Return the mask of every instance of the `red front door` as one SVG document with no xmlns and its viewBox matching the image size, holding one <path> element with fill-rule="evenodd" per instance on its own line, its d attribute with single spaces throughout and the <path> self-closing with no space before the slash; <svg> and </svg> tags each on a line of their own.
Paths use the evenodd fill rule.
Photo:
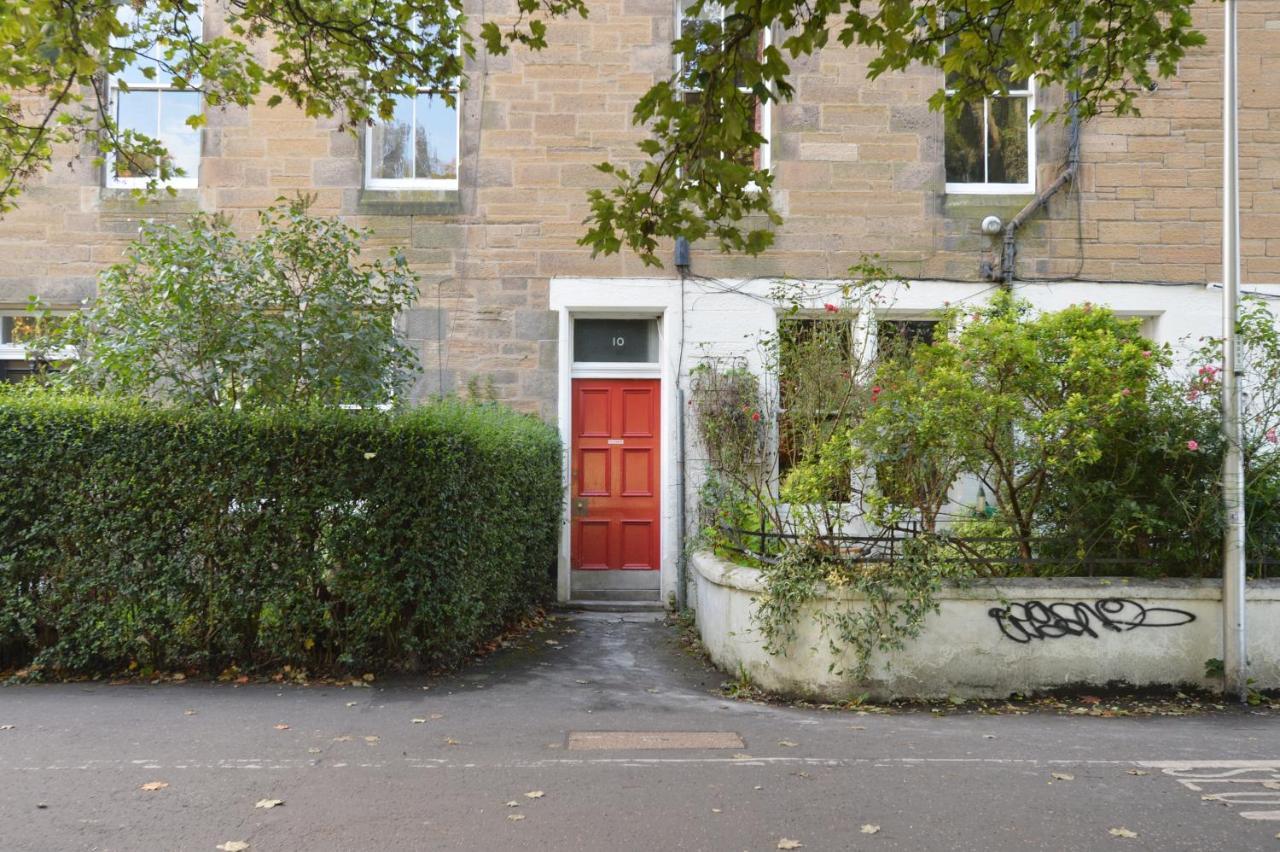
<svg viewBox="0 0 1280 852">
<path fill-rule="evenodd" d="M 659 568 L 659 513 L 660 397 L 658 380 L 607 379 L 599 380 L 574 380 L 572 407 L 572 568 L 579 570 L 655 570 Z"/>
</svg>

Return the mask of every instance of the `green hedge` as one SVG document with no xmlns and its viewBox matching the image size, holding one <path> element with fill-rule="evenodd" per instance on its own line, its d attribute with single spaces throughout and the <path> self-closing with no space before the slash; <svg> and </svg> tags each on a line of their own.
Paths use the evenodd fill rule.
<svg viewBox="0 0 1280 852">
<path fill-rule="evenodd" d="M 263 414 L 159 408 L 129 402 L 0 393 L 0 658 L 0 668 L 32 662 L 58 672 L 112 672 L 128 667 L 216 672 L 233 663 L 243 668 L 291 665 L 318 670 L 409 670 L 453 662 L 549 595 L 561 514 L 560 443 L 553 429 L 532 418 L 493 407 L 447 402 L 396 413 L 327 410 Z"/>
</svg>

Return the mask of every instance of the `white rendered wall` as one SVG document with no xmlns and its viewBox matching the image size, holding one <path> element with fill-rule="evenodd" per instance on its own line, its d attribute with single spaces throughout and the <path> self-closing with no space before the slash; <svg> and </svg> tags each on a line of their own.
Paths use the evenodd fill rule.
<svg viewBox="0 0 1280 852">
<path fill-rule="evenodd" d="M 944 588 L 939 595 L 940 611 L 928 617 L 922 634 L 892 654 L 876 653 L 867 682 L 857 682 L 843 672 L 853 669 L 854 656 L 833 654 L 811 610 L 797 625 L 797 637 L 786 656 L 769 656 L 752 618 L 756 593 L 760 591 L 759 572 L 699 552 L 690 559 L 690 570 L 697 588 L 697 621 L 702 643 L 716 664 L 729 674 L 745 671 L 754 683 L 770 691 L 836 701 L 866 695 L 875 699 L 999 698 L 1066 687 L 1103 687 L 1116 682 L 1138 686 L 1191 684 L 1217 688 L 1220 684 L 1205 678 L 1205 662 L 1222 656 L 1220 584 L 1213 580 L 1153 581 L 1102 578 L 1016 579 L 977 581 L 965 588 Z M 1005 635 L 989 611 L 1031 601 L 1096 604 L 1102 598 L 1132 599 L 1147 608 L 1173 609 L 1195 617 L 1174 626 L 1144 626 L 1118 632 L 1106 629 L 1097 618 L 1090 618 L 1093 634 L 1032 638 L 1015 631 L 1022 643 Z M 1258 689 L 1280 688 L 1280 580 L 1249 584 L 1248 601 L 1250 676 Z M 834 593 L 815 605 L 826 608 L 860 606 L 857 596 Z M 1184 617 L 1158 611 L 1147 613 L 1151 623 L 1183 621 Z"/>
<path fill-rule="evenodd" d="M 567 452 L 570 438 L 571 322 L 574 315 L 661 317 L 662 440 L 661 585 L 663 601 L 675 592 L 679 541 L 677 521 L 678 422 L 676 416 L 676 379 L 687 392 L 688 371 L 706 358 L 741 358 L 757 372 L 761 366 L 760 338 L 775 331 L 782 306 L 769 298 L 778 286 L 778 279 L 685 280 L 669 278 L 555 278 L 550 283 L 550 309 L 560 312 L 558 414 L 566 451 L 565 495 L 568 506 Z M 1148 318 L 1147 329 L 1157 342 L 1172 344 L 1178 362 L 1205 337 L 1221 335 L 1221 290 L 1211 285 L 1096 284 L 1074 282 L 1057 284 L 1015 283 L 1015 293 L 1041 310 L 1053 310 L 1086 302 L 1107 306 L 1124 315 Z M 869 311 L 887 316 L 921 316 L 952 306 L 981 305 L 999 285 L 925 280 L 887 287 Z M 685 491 L 688 523 L 694 523 L 703 454 L 691 430 L 686 437 L 688 471 Z M 801 285 L 813 294 L 804 307 L 821 313 L 825 302 L 839 303 L 840 281 L 806 281 Z M 559 561 L 560 599 L 569 599 L 569 525 L 566 517 Z M 1280 286 L 1252 285 L 1248 289 L 1280 294 Z"/>
</svg>

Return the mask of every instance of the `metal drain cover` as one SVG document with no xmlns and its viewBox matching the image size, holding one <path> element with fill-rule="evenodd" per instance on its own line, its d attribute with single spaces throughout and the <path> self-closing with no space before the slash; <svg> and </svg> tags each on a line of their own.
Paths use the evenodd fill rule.
<svg viewBox="0 0 1280 852">
<path fill-rule="evenodd" d="M 741 737 L 736 732 L 718 731 L 604 731 L 600 732 L 569 732 L 568 750 L 648 750 L 671 749 L 743 749 L 745 745 Z"/>
</svg>

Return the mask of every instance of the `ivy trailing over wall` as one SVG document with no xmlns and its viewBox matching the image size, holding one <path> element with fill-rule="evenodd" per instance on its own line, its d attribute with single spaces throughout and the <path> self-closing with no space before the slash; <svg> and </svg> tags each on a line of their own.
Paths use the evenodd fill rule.
<svg viewBox="0 0 1280 852">
<path fill-rule="evenodd" d="M 843 672 L 858 681 L 867 680 L 875 653 L 887 654 L 900 649 L 922 631 L 927 616 L 938 610 L 937 594 L 945 582 L 964 582 L 977 574 L 973 563 L 948 548 L 944 539 L 922 537 L 907 543 L 905 553 L 892 560 L 872 563 L 855 563 L 833 556 L 829 548 L 815 547 L 810 543 L 786 549 L 777 559 L 761 565 L 765 591 L 759 598 L 753 616 L 768 653 L 777 656 L 790 654 L 796 638 L 796 626 L 803 618 L 814 618 L 834 660 L 852 654 L 853 666 Z M 815 605 L 830 593 L 852 592 L 864 599 L 842 607 L 830 607 Z"/>
</svg>

